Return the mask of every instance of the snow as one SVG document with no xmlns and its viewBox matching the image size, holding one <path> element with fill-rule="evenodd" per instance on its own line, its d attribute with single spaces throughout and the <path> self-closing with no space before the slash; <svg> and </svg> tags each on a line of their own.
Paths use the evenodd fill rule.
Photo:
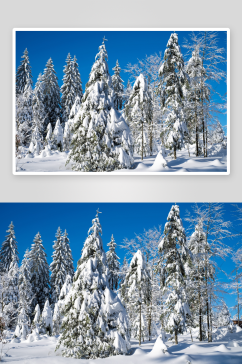
<svg viewBox="0 0 242 364">
<path fill-rule="evenodd" d="M 164 155 L 171 152 L 168 150 L 162 151 L 163 158 L 167 161 L 167 165 L 164 169 L 162 165 L 162 160 L 160 152 L 156 155 L 144 157 L 142 162 L 139 155 L 134 155 L 134 163 L 130 169 L 123 169 L 108 173 L 146 174 L 153 173 L 157 174 L 178 173 L 185 173 L 189 174 L 194 173 L 227 173 L 227 158 L 226 149 L 217 148 L 216 153 L 214 153 L 214 148 L 211 149 L 211 152 L 206 159 L 202 156 L 196 158 L 194 154 L 195 150 L 195 146 L 190 146 L 190 158 L 186 147 L 177 152 L 177 158 L 175 161 L 170 154 L 165 156 Z M 71 163 L 66 164 L 69 152 L 61 152 L 52 150 L 51 153 L 46 153 L 46 157 L 39 156 L 37 157 L 16 159 L 17 174 L 23 172 L 23 174 L 28 173 L 38 173 L 47 172 L 55 174 L 56 173 L 86 173 L 84 172 L 78 172 L 72 171 Z M 102 174 L 106 172 L 99 172 Z"/>
<path fill-rule="evenodd" d="M 54 336 L 50 337 L 46 335 L 40 335 L 39 340 L 32 341 L 30 340 L 13 340 L 9 337 L 8 344 L 3 346 L 3 352 L 4 362 L 9 363 L 19 362 L 17 364 L 67 364 L 71 363 L 94 364 L 123 364 L 123 360 L 127 364 L 154 364 L 158 363 L 173 364 L 188 364 L 189 362 L 193 364 L 241 364 L 242 350 L 242 332 L 232 333 L 227 332 L 226 336 L 218 342 L 207 343 L 206 341 L 200 342 L 196 339 L 192 342 L 189 334 L 179 335 L 179 344 L 175 345 L 170 341 L 164 343 L 160 336 L 155 340 L 142 342 L 140 348 L 136 340 L 132 340 L 132 346 L 128 355 L 125 356 L 121 355 L 113 356 L 103 359 L 98 359 L 92 360 L 65 358 L 61 356 L 61 348 L 55 352 L 58 336 Z M 198 333 L 197 329 L 194 329 L 192 333 L 195 339 Z M 162 350 L 163 346 L 168 348 L 165 354 Z"/>
</svg>

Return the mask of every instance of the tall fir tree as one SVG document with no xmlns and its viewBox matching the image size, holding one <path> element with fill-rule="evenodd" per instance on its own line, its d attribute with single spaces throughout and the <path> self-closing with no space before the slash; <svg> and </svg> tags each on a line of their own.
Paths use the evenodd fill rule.
<svg viewBox="0 0 242 364">
<path fill-rule="evenodd" d="M 63 84 L 61 88 L 61 94 L 62 94 L 61 98 L 62 116 L 62 120 L 64 124 L 67 122 L 70 114 L 71 109 L 75 101 L 76 96 L 75 83 L 75 79 L 73 65 L 73 61 L 72 61 L 70 53 L 69 53 L 66 60 L 66 64 L 64 68 L 64 71 Z"/>
<path fill-rule="evenodd" d="M 114 105 L 117 110 L 121 110 L 123 106 L 124 92 L 123 80 L 121 79 L 120 75 L 121 69 L 117 59 L 116 64 L 117 65 L 113 68 L 114 72 L 114 74 L 112 77 L 112 83 L 114 91 Z"/>
<path fill-rule="evenodd" d="M 151 111 L 152 101 L 147 82 L 143 75 L 141 73 L 137 78 L 134 84 L 133 89 L 128 102 L 125 108 L 125 114 L 133 135 L 135 151 L 141 156 L 141 161 L 148 153 L 149 144 L 148 139 L 148 125 L 151 123 L 152 119 Z"/>
<path fill-rule="evenodd" d="M 113 235 L 112 235 L 110 243 L 107 244 L 109 248 L 109 250 L 106 255 L 107 257 L 107 265 L 109 270 L 108 273 L 108 277 L 109 287 L 113 290 L 117 290 L 118 288 L 119 278 L 120 272 L 119 262 L 119 258 L 117 255 L 115 250 L 116 246 L 116 244 Z"/>
<path fill-rule="evenodd" d="M 187 302 L 185 283 L 185 271 L 184 264 L 189 259 L 190 253 L 186 245 L 186 236 L 180 216 L 179 206 L 173 205 L 168 215 L 167 222 L 165 225 L 164 236 L 159 245 L 160 259 L 159 263 L 161 271 L 161 277 L 162 283 L 161 288 L 164 294 L 167 296 L 165 304 L 166 308 L 166 331 L 174 335 L 175 343 L 178 344 L 178 334 L 183 333 L 186 329 L 186 324 L 187 316 L 190 316 L 190 311 Z"/>
<path fill-rule="evenodd" d="M 67 231 L 65 230 L 63 235 L 62 236 L 62 241 L 65 257 L 66 273 L 66 277 L 69 275 L 71 278 L 72 281 L 74 274 L 74 267 L 73 263 L 74 259 L 73 260 L 72 252 L 70 246 L 70 242 L 69 240 Z"/>
<path fill-rule="evenodd" d="M 184 140 L 184 136 L 187 131 L 187 129 L 184 118 L 183 103 L 183 87 L 187 79 L 185 72 L 183 59 L 178 42 L 178 37 L 176 33 L 172 33 L 168 42 L 164 55 L 164 61 L 159 71 L 162 86 L 161 91 L 163 107 L 167 115 L 166 118 L 165 125 L 167 136 L 166 144 L 174 152 L 174 159 L 176 159 L 176 152 L 183 146 Z"/>
<path fill-rule="evenodd" d="M 33 241 L 29 255 L 29 259 L 31 268 L 31 277 L 32 291 L 34 295 L 32 302 L 32 313 L 37 304 L 39 304 L 41 311 L 44 306 L 47 299 L 49 299 L 50 290 L 49 279 L 49 266 L 47 262 L 47 255 L 43 246 L 40 233 L 37 233 Z"/>
<path fill-rule="evenodd" d="M 44 100 L 45 112 L 46 114 L 45 125 L 47 125 L 51 122 L 52 130 L 54 130 L 57 119 L 61 117 L 60 96 L 60 88 L 58 84 L 58 80 L 54 67 L 52 59 L 50 58 L 47 63 L 43 73 Z"/>
<path fill-rule="evenodd" d="M 19 311 L 20 313 L 22 309 L 24 309 L 29 321 L 32 314 L 32 310 L 31 307 L 33 298 L 33 294 L 31 280 L 31 269 L 29 257 L 29 250 L 27 249 L 24 255 L 24 257 L 21 264 L 19 272 L 19 279 L 18 283 L 19 287 Z"/>
<path fill-rule="evenodd" d="M 47 125 L 45 120 L 46 116 L 45 114 L 44 97 L 44 87 L 43 78 L 42 74 L 39 74 L 33 93 L 32 105 L 33 111 L 33 126 L 38 126 L 39 132 L 42 138 L 40 139 L 43 139 L 46 135 L 46 131 Z"/>
<path fill-rule="evenodd" d="M 121 289 L 121 293 L 127 309 L 131 323 L 131 328 L 132 336 L 139 340 L 139 345 L 141 345 L 141 340 L 148 336 L 147 328 L 148 329 L 146 317 L 145 313 L 145 309 L 148 302 L 150 278 L 149 272 L 147 268 L 144 256 L 140 249 L 134 255 L 131 261 L 130 266 Z"/>
<path fill-rule="evenodd" d="M 72 169 L 76 171 L 93 172 L 112 171 L 124 167 L 130 166 L 132 161 L 132 154 L 129 149 L 130 139 L 129 127 L 119 113 L 115 110 L 113 101 L 114 93 L 107 63 L 107 53 L 104 40 L 98 53 L 90 74 L 89 80 L 83 97 L 78 119 L 74 124 L 73 129 L 72 148 L 67 163 L 72 162 Z"/>
<path fill-rule="evenodd" d="M 63 244 L 62 237 L 62 233 L 60 227 L 59 227 L 56 234 L 56 239 L 53 246 L 54 252 L 52 256 L 53 261 L 52 262 L 50 266 L 51 276 L 50 280 L 51 286 L 51 302 L 54 308 L 55 303 L 58 301 L 61 290 L 62 287 L 65 282 L 66 276 L 67 275 L 66 268 L 66 253 Z"/>
<path fill-rule="evenodd" d="M 0 272 L 5 272 L 9 271 L 11 263 L 18 263 L 19 261 L 17 243 L 14 230 L 14 226 L 12 222 L 9 226 L 9 229 L 6 231 L 8 234 L 5 239 L 5 240 L 2 244 L 0 252 Z"/>
<path fill-rule="evenodd" d="M 76 56 L 74 56 L 72 63 L 73 72 L 74 76 L 74 80 L 75 96 L 75 100 L 77 96 L 80 100 L 81 102 L 83 95 L 82 83 L 80 74 L 79 69 L 79 65 L 78 65 Z"/>
<path fill-rule="evenodd" d="M 57 347 L 64 345 L 63 356 L 67 357 L 84 358 L 92 358 L 105 357 L 118 354 L 125 354 L 129 348 L 128 319 L 125 310 L 116 294 L 108 288 L 108 283 L 106 257 L 103 247 L 101 236 L 102 231 L 97 211 L 96 217 L 92 222 L 92 227 L 89 229 L 88 236 L 84 244 L 81 257 L 79 260 L 72 287 L 65 302 L 64 317 L 62 325 L 62 332 Z"/>
<path fill-rule="evenodd" d="M 21 140 L 21 144 L 27 146 L 29 145 L 31 138 L 33 122 L 33 110 L 32 106 L 33 100 L 33 94 L 32 85 L 29 79 L 26 84 L 23 93 L 18 94 L 16 98 L 16 118 L 17 128 L 19 132 L 20 132 L 22 136 Z"/>
<path fill-rule="evenodd" d="M 30 65 L 28 52 L 27 48 L 26 48 L 22 57 L 23 59 L 20 64 L 20 65 L 17 70 L 16 77 L 16 95 L 23 93 L 28 82 L 32 85 L 33 84 L 32 77 L 33 79 L 32 74 L 31 67 Z"/>
</svg>

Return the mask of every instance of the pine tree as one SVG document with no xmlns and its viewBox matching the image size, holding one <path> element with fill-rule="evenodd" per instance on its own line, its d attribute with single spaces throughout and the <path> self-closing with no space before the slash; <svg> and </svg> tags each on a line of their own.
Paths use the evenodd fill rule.
<svg viewBox="0 0 242 364">
<path fill-rule="evenodd" d="M 60 88 L 58 84 L 58 78 L 57 78 L 52 59 L 50 58 L 48 61 L 44 70 L 43 77 L 44 99 L 44 103 L 46 116 L 45 123 L 47 126 L 50 122 L 53 130 L 55 126 L 56 122 L 57 119 L 60 118 L 61 114 L 60 101 Z"/>
<path fill-rule="evenodd" d="M 5 304 L 10 307 L 9 314 L 11 318 L 10 325 L 10 327 L 12 327 L 16 325 L 18 307 L 19 303 L 19 292 L 18 288 L 19 274 L 19 270 L 17 262 L 17 260 L 11 262 L 8 272 L 8 276 L 9 280 L 8 281 L 8 285 L 6 295 L 6 299 Z"/>
<path fill-rule="evenodd" d="M 47 334 L 51 336 L 53 331 L 53 323 L 52 312 L 51 308 L 49 304 L 49 300 L 47 299 L 44 306 L 41 316 L 40 321 L 40 328 L 42 333 Z"/>
<path fill-rule="evenodd" d="M 21 144 L 26 146 L 29 145 L 31 137 L 32 128 L 33 120 L 33 110 L 32 105 L 33 101 L 33 94 L 32 85 L 29 79 L 24 89 L 23 93 L 17 95 L 16 98 L 16 117 L 17 129 L 18 129 L 22 136 L 21 140 Z"/>
<path fill-rule="evenodd" d="M 162 292 L 168 296 L 165 303 L 167 319 L 166 326 L 166 331 L 174 335 L 176 345 L 178 342 L 178 333 L 183 333 L 186 328 L 186 315 L 190 316 L 190 312 L 186 297 L 185 284 L 185 273 L 184 264 L 189 258 L 189 251 L 186 245 L 186 236 L 180 216 L 179 206 L 173 205 L 168 215 L 167 222 L 165 225 L 164 236 L 159 245 L 161 274 L 162 280 Z"/>
<path fill-rule="evenodd" d="M 74 278 L 73 284 L 65 303 L 64 317 L 62 325 L 62 332 L 57 347 L 63 344 L 64 348 L 63 354 L 65 357 L 86 358 L 95 358 L 127 353 L 129 348 L 128 321 L 125 310 L 116 294 L 108 288 L 106 257 L 100 235 L 102 232 L 97 210 L 96 218 L 92 222 L 92 226 L 89 230 L 87 239 L 86 239 Z"/>
<path fill-rule="evenodd" d="M 35 306 L 39 304 L 41 310 L 42 310 L 46 301 L 49 297 L 49 290 L 50 292 L 49 283 L 49 267 L 47 261 L 47 256 L 44 248 L 42 242 L 40 233 L 37 233 L 33 241 L 29 255 L 29 259 L 31 268 L 31 278 L 32 290 L 34 297 L 32 303 L 32 312 Z"/>
<path fill-rule="evenodd" d="M 178 37 L 176 33 L 172 33 L 168 41 L 164 56 L 164 62 L 160 68 L 159 73 L 162 85 L 162 100 L 163 106 L 167 114 L 165 125 L 168 135 L 166 143 L 169 148 L 173 150 L 175 160 L 176 158 L 176 151 L 183 146 L 184 136 L 187 130 L 184 120 L 183 109 L 183 87 L 186 81 L 186 77 L 184 69 L 184 63 L 178 42 Z"/>
<path fill-rule="evenodd" d="M 6 237 L 5 241 L 2 244 L 2 246 L 0 252 L 0 272 L 5 272 L 9 271 L 11 263 L 18 263 L 19 261 L 17 243 L 14 230 L 14 226 L 12 222 L 9 226 L 9 229 L 5 232 L 9 233 Z"/>
<path fill-rule="evenodd" d="M 21 308 L 20 313 L 19 311 L 17 325 L 15 330 L 15 334 L 16 336 L 22 338 L 20 339 L 26 340 L 27 336 L 27 335 L 29 332 L 29 323 L 28 318 L 25 312 L 25 309 L 23 308 Z"/>
<path fill-rule="evenodd" d="M 229 311 L 228 307 L 225 302 L 226 301 L 222 300 L 222 305 L 218 313 L 217 318 L 217 325 L 218 327 L 225 326 L 230 328 L 231 330 L 232 325 L 232 321 L 230 312 Z"/>
<path fill-rule="evenodd" d="M 61 289 L 60 295 L 59 296 L 58 305 L 61 316 L 61 322 L 62 320 L 64 315 L 65 303 L 66 299 L 68 299 L 67 297 L 71 289 L 72 285 L 72 281 L 73 281 L 70 275 L 67 275 L 66 278 L 65 282 Z"/>
<path fill-rule="evenodd" d="M 132 336 L 139 340 L 139 345 L 141 345 L 141 339 L 148 336 L 148 332 L 147 321 L 145 315 L 145 306 L 148 300 L 148 287 L 150 283 L 150 277 L 143 254 L 139 249 L 134 255 L 131 261 L 130 266 L 121 289 L 122 297 L 126 304 L 127 309 L 131 323 Z"/>
<path fill-rule="evenodd" d="M 32 131 L 31 142 L 30 141 L 29 152 L 31 153 L 35 156 L 37 156 L 39 155 L 42 148 L 41 137 L 39 130 L 38 123 L 37 119 L 35 123 L 34 121 L 34 125 L 35 125 Z"/>
<path fill-rule="evenodd" d="M 39 304 L 37 304 L 34 310 L 34 318 L 32 324 L 32 330 L 37 336 L 40 332 L 40 326 L 41 314 Z"/>
<path fill-rule="evenodd" d="M 26 316 L 27 314 L 28 320 L 32 315 L 32 308 L 31 308 L 33 297 L 32 287 L 31 280 L 31 268 L 29 258 L 29 253 L 28 249 L 27 249 L 24 255 L 21 266 L 19 272 L 19 283 L 18 281 L 19 289 L 19 310 L 20 312 L 23 308 L 24 309 Z"/>
<path fill-rule="evenodd" d="M 56 304 L 55 302 L 53 317 L 53 333 L 54 335 L 58 335 L 60 334 L 61 322 L 61 314 L 59 308 L 58 301 Z"/>
<path fill-rule="evenodd" d="M 69 119 L 65 124 L 64 133 L 64 137 L 63 141 L 64 145 L 64 149 L 65 151 L 69 151 L 71 147 L 71 143 L 73 136 L 73 131 L 72 129 L 74 124 L 77 120 L 79 117 L 79 112 L 81 104 L 81 101 L 79 96 L 77 96 L 73 105 L 70 112 Z"/>
<path fill-rule="evenodd" d="M 51 276 L 50 282 L 51 284 L 51 300 L 53 305 L 58 301 L 61 290 L 66 278 L 66 276 L 68 273 L 66 270 L 66 254 L 62 239 L 62 233 L 60 227 L 59 227 L 56 234 L 56 239 L 53 246 L 54 252 L 52 256 L 53 260 L 50 266 Z"/>
<path fill-rule="evenodd" d="M 60 119 L 57 119 L 56 125 L 52 135 L 52 146 L 60 151 L 64 150 L 63 149 L 63 131 L 62 127 L 60 123 Z"/>
<path fill-rule="evenodd" d="M 78 65 L 76 56 L 74 56 L 72 63 L 73 72 L 74 78 L 75 98 L 75 100 L 78 96 L 81 102 L 83 96 L 82 83 L 80 74 L 79 69 L 79 65 Z"/>
<path fill-rule="evenodd" d="M 78 119 L 73 126 L 73 131 L 72 148 L 67 163 L 72 162 L 72 168 L 76 171 L 93 172 L 112 171 L 119 168 L 126 168 L 130 166 L 132 161 L 132 155 L 129 153 L 130 135 L 128 126 L 118 112 L 114 109 L 113 98 L 113 89 L 107 63 L 107 53 L 105 45 L 103 40 L 103 44 L 99 48 L 99 52 L 96 57 L 96 60 L 92 68 L 85 92 L 83 97 Z"/>
<path fill-rule="evenodd" d="M 69 53 L 66 60 L 66 64 L 64 68 L 64 71 L 63 84 L 61 88 L 62 98 L 61 96 L 62 117 L 64 124 L 67 122 L 70 114 L 71 109 L 74 103 L 76 97 L 75 82 L 76 82 L 74 74 L 73 61 L 72 61 L 70 53 Z"/>
<path fill-rule="evenodd" d="M 46 129 L 47 125 L 45 120 L 46 116 L 45 114 L 44 97 L 44 88 L 43 77 L 40 73 L 39 75 L 33 92 L 32 106 L 33 110 L 33 115 L 34 123 L 33 121 L 34 126 L 38 125 L 39 132 L 41 136 L 41 140 L 46 134 Z"/>
<path fill-rule="evenodd" d="M 144 155 L 148 155 L 148 148 L 149 146 L 147 132 L 148 126 L 151 122 L 151 96 L 149 92 L 148 87 L 146 80 L 141 73 L 137 78 L 134 84 L 133 89 L 128 102 L 125 108 L 125 114 L 132 131 L 134 140 L 135 151 L 141 155 L 141 160 L 143 160 Z"/>
<path fill-rule="evenodd" d="M 117 59 L 116 64 L 117 65 L 113 68 L 114 72 L 114 74 L 112 77 L 112 83 L 114 91 L 114 105 L 117 110 L 121 110 L 123 105 L 123 98 L 124 90 L 123 81 L 120 76 L 121 69 Z"/>
<path fill-rule="evenodd" d="M 47 127 L 47 131 L 46 140 L 49 147 L 50 149 L 52 146 L 52 138 L 53 140 L 52 135 L 52 127 L 50 122 Z"/>
<path fill-rule="evenodd" d="M 65 267 L 66 277 L 69 275 L 71 278 L 72 281 L 74 274 L 74 269 L 72 252 L 70 246 L 70 242 L 68 236 L 66 229 L 62 237 L 62 241 L 65 257 L 65 263 L 66 269 Z"/>
<path fill-rule="evenodd" d="M 32 85 L 33 84 L 32 77 L 31 67 L 30 65 L 28 53 L 27 48 L 26 48 L 22 57 L 23 59 L 20 64 L 20 65 L 17 70 L 16 77 L 16 95 L 23 93 L 28 82 Z"/>
<path fill-rule="evenodd" d="M 110 243 L 106 244 L 109 246 L 109 250 L 106 255 L 107 257 L 107 265 L 109 270 L 108 273 L 108 280 L 110 289 L 115 290 L 119 289 L 118 288 L 119 278 L 119 258 L 117 255 L 115 250 L 116 246 L 116 244 L 113 235 L 112 235 Z"/>
</svg>

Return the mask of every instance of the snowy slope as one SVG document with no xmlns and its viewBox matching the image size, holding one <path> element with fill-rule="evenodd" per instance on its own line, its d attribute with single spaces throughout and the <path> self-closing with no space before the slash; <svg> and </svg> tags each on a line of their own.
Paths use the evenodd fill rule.
<svg viewBox="0 0 242 364">
<path fill-rule="evenodd" d="M 194 156 L 194 146 L 190 149 L 191 157 L 189 157 L 187 149 L 183 149 L 177 152 L 177 160 L 173 160 L 171 155 L 166 157 L 167 165 L 165 168 L 161 163 L 155 163 L 156 155 L 145 157 L 142 162 L 139 156 L 134 156 L 134 164 L 132 169 L 123 169 L 110 173 L 148 173 L 166 173 L 208 173 L 227 172 L 227 155 L 225 149 L 217 151 L 214 149 L 207 158 Z M 26 158 L 16 159 L 17 174 L 26 172 L 33 173 L 39 172 L 66 173 L 66 172 L 73 173 L 83 173 L 81 172 L 73 172 L 70 163 L 66 166 L 66 161 L 68 156 L 68 152 L 64 152 L 52 151 L 52 156 L 41 158 L 40 156 L 32 158 Z"/>
<path fill-rule="evenodd" d="M 167 352 L 163 352 L 158 345 L 154 346 L 155 340 L 143 342 L 140 348 L 135 340 L 132 341 L 132 347 L 128 356 L 114 356 L 104 359 L 89 360 L 65 358 L 61 357 L 61 352 L 59 348 L 55 353 L 57 337 L 49 337 L 45 335 L 41 335 L 41 340 L 34 342 L 25 341 L 18 343 L 10 343 L 5 346 L 3 352 L 6 353 L 3 358 L 4 362 L 11 363 L 18 362 L 18 364 L 57 364 L 62 363 L 66 364 L 70 363 L 97 364 L 123 364 L 124 360 L 126 364 L 154 364 L 162 362 L 169 364 L 200 364 L 204 363 L 209 364 L 241 364 L 242 360 L 242 331 L 233 334 L 226 332 L 224 336 L 212 343 L 200 342 L 196 339 L 198 332 L 194 329 L 193 334 L 194 341 L 192 343 L 190 334 L 179 335 L 179 345 L 173 345 L 171 341 L 166 342 L 167 347 Z"/>
</svg>

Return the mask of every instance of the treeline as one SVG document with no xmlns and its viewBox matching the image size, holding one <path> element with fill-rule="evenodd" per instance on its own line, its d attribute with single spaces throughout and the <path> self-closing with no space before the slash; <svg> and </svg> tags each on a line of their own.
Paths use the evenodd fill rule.
<svg viewBox="0 0 242 364">
<path fill-rule="evenodd" d="M 60 89 L 51 58 L 47 63 L 45 70 L 39 77 L 34 89 L 32 89 L 32 74 L 27 50 L 25 50 L 22 61 L 17 71 L 16 81 L 16 153 L 18 157 L 26 156 L 26 147 L 29 157 L 42 155 L 42 157 L 50 155 L 53 148 L 70 152 L 68 162 L 72 161 L 72 169 L 79 171 L 110 171 L 121 168 L 130 168 L 133 163 L 133 153 L 139 154 L 142 160 L 145 156 L 156 154 L 161 146 L 170 149 L 175 159 L 178 151 L 186 145 L 190 156 L 190 147 L 194 146 L 194 155 L 207 157 L 215 144 L 226 149 L 226 137 L 218 116 L 226 110 L 226 99 L 224 95 L 220 95 L 214 85 L 226 80 L 226 73 L 219 67 L 227 61 L 224 57 L 225 49 L 218 47 L 218 34 L 214 32 L 202 32 L 197 35 L 193 34 L 184 46 L 188 49 L 188 62 L 184 61 L 178 42 L 178 37 L 176 33 L 171 34 L 162 60 L 161 54 L 149 56 L 135 65 L 128 64 L 126 71 L 130 73 L 130 80 L 125 88 L 120 74 L 121 69 L 117 60 L 113 76 L 110 76 L 107 61 L 107 53 L 104 39 L 92 67 L 84 95 L 77 60 L 68 55 L 64 72 L 63 84 Z"/>
</svg>

